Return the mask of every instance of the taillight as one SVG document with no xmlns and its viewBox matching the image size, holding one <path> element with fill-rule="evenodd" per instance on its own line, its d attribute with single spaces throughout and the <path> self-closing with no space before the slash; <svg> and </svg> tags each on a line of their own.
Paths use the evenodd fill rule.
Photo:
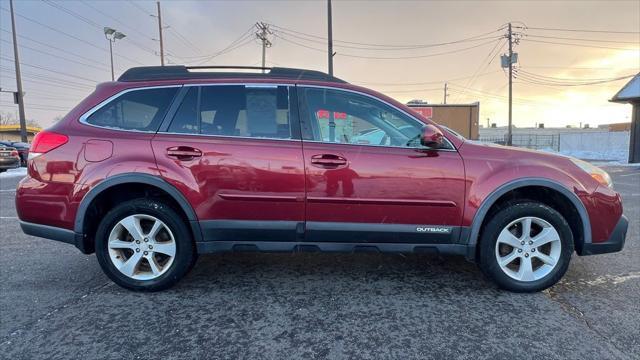
<svg viewBox="0 0 640 360">
<path fill-rule="evenodd" d="M 53 132 L 47 131 L 40 131 L 35 137 L 30 148 L 29 155 L 29 159 L 32 159 L 38 156 L 48 152 L 63 145 L 68 142 L 68 136 L 61 134 Z"/>
<path fill-rule="evenodd" d="M 11 157 L 18 157 L 19 155 L 17 150 L 12 150 L 10 154 Z"/>
</svg>

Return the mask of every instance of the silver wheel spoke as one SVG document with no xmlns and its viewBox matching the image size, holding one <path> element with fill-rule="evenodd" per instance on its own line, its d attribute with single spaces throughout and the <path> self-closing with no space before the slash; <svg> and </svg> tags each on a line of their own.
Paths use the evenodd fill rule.
<svg viewBox="0 0 640 360">
<path fill-rule="evenodd" d="M 142 241 L 144 237 L 143 231 L 140 226 L 139 219 L 135 216 L 130 216 L 120 221 L 120 224 L 124 227 L 135 240 Z"/>
<path fill-rule="evenodd" d="M 519 239 L 514 236 L 508 229 L 504 229 L 500 234 L 498 238 L 498 242 L 501 243 L 506 244 L 516 249 L 520 249 L 521 248 L 521 244 Z"/>
<path fill-rule="evenodd" d="M 535 279 L 532 266 L 531 258 L 529 257 L 523 257 L 522 256 L 519 270 L 517 274 L 521 281 L 531 281 L 535 280 Z"/>
<path fill-rule="evenodd" d="M 533 246 L 538 247 L 542 246 L 550 242 L 554 241 L 559 240 L 559 236 L 556 230 L 552 228 L 548 227 L 550 228 L 545 228 L 537 235 L 533 238 L 532 237 L 533 245 Z"/>
<path fill-rule="evenodd" d="M 171 257 L 175 256 L 175 253 L 176 249 L 175 245 L 172 241 L 171 243 L 155 243 L 153 246 L 153 252 L 164 254 Z"/>
<path fill-rule="evenodd" d="M 109 248 L 116 249 L 134 249 L 136 244 L 133 242 L 118 240 L 113 240 L 108 243 Z"/>
<path fill-rule="evenodd" d="M 522 239 L 527 239 L 530 237 L 532 220 L 531 218 L 527 217 L 522 222 Z"/>
<path fill-rule="evenodd" d="M 158 275 L 161 273 L 161 269 L 160 268 L 156 262 L 154 257 L 152 254 L 146 257 L 146 258 L 150 266 L 152 273 L 157 276 Z"/>
<path fill-rule="evenodd" d="M 142 253 L 138 252 L 134 252 L 132 256 L 122 264 L 122 265 L 119 269 L 122 273 L 130 277 L 134 275 L 139 263 L 142 258 Z"/>
<path fill-rule="evenodd" d="M 514 250 L 509 254 L 499 259 L 499 263 L 501 267 L 504 267 L 508 265 L 513 262 L 517 257 L 518 259 L 518 254 L 516 250 Z"/>
<path fill-rule="evenodd" d="M 162 222 L 157 220 L 154 224 L 149 232 L 148 237 L 154 241 L 158 233 L 163 227 L 164 226 Z"/>
<path fill-rule="evenodd" d="M 546 264 L 554 267 L 557 261 L 552 257 L 548 255 L 538 252 L 537 252 L 532 255 L 536 257 Z"/>
</svg>

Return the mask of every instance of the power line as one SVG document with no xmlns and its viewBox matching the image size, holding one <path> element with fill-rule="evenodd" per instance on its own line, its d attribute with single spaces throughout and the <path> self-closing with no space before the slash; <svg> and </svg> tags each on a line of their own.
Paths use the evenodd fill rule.
<svg viewBox="0 0 640 360">
<path fill-rule="evenodd" d="M 553 80 L 553 78 L 546 78 L 536 74 L 528 73 L 523 71 L 518 77 L 521 81 L 542 85 L 566 87 L 582 86 L 603 84 L 628 79 L 636 75 L 635 74 L 606 79 L 601 79 L 597 80 L 595 79 L 581 82 L 575 81 L 567 81 Z"/>
<path fill-rule="evenodd" d="M 555 77 L 543 75 L 532 73 L 520 68 L 519 72 L 533 76 L 541 78 L 555 81 L 568 82 L 576 82 L 580 83 L 585 82 L 589 82 L 607 80 L 619 79 L 619 77 L 599 78 L 565 78 Z M 634 74 L 630 75 L 626 75 L 623 77 L 630 77 Z"/>
<path fill-rule="evenodd" d="M 563 37 L 547 36 L 531 34 L 524 34 L 527 38 L 531 37 L 536 38 L 550 39 L 563 40 L 570 40 L 581 41 L 592 42 L 609 43 L 632 44 L 638 45 L 640 43 L 637 41 L 625 41 L 613 40 L 593 39 L 581 38 L 567 37 Z"/>
<path fill-rule="evenodd" d="M 636 31 L 620 31 L 606 30 L 584 29 L 579 29 L 557 28 L 534 27 L 527 27 L 526 29 L 536 30 L 549 31 L 553 31 L 574 32 L 578 32 L 599 33 L 622 34 L 640 34 L 640 32 Z"/>
<path fill-rule="evenodd" d="M 81 83 L 70 81 L 63 79 L 55 78 L 45 75 L 34 73 L 26 72 L 24 77 L 27 79 L 33 79 L 32 82 L 39 83 L 46 85 L 54 85 L 57 87 L 62 87 L 75 90 L 81 90 L 85 91 L 89 89 L 93 88 L 93 86 Z M 14 78 L 15 80 L 15 76 L 11 74 L 4 74 L 3 77 Z M 12 71 L 13 69 L 5 67 L 0 67 L 3 70 L 8 71 Z"/>
<path fill-rule="evenodd" d="M 99 70 L 109 70 L 106 68 L 97 66 L 72 59 L 59 55 L 50 53 L 39 49 L 34 48 L 24 45 L 19 45 L 20 48 L 24 49 L 28 49 L 32 51 L 47 55 L 58 59 L 62 59 L 76 64 L 82 65 L 93 68 Z M 0 40 L 0 41 L 9 44 L 11 44 L 11 42 L 7 40 L 1 39 Z"/>
<path fill-rule="evenodd" d="M 552 44 L 558 45 L 575 46 L 579 47 L 596 48 L 602 49 L 617 50 L 629 51 L 630 50 L 639 50 L 636 48 L 637 49 L 631 48 L 624 48 L 608 47 L 596 45 L 586 44 L 567 43 L 565 42 L 556 42 L 540 40 L 527 39 L 524 39 L 524 41 L 529 42 L 539 43 Z"/>
<path fill-rule="evenodd" d="M 481 72 L 486 70 L 493 61 L 497 55 L 497 54 L 501 52 L 507 42 L 502 42 L 502 46 L 498 47 L 501 44 L 498 41 L 494 47 L 480 63 L 480 64 L 470 79 L 465 85 L 465 88 L 472 86 L 476 79 L 477 79 L 477 75 Z M 456 96 L 456 99 L 460 96 Z M 484 63 L 484 68 L 483 66 Z"/>
<path fill-rule="evenodd" d="M 223 54 L 232 50 L 231 48 L 235 45 L 239 43 L 248 39 L 254 40 L 253 28 L 254 29 L 253 25 L 250 27 L 236 39 L 222 49 L 212 54 L 208 54 L 196 56 L 180 56 L 174 55 L 174 57 L 182 59 L 195 59 L 192 61 L 202 60 L 206 61 L 210 60 L 215 57 Z"/>
<path fill-rule="evenodd" d="M 490 40 L 492 41 L 485 42 L 472 46 L 443 52 L 424 55 L 408 56 L 383 57 L 359 55 L 342 53 L 337 53 L 336 56 L 367 59 L 376 60 L 391 60 L 410 59 L 414 59 L 425 58 L 456 53 L 465 51 L 484 46 L 489 44 L 493 44 L 496 40 Z M 320 49 L 302 44 L 284 37 L 280 34 L 277 33 L 273 35 L 285 41 L 304 48 L 325 53 L 326 52 L 324 49 Z"/>
<path fill-rule="evenodd" d="M 84 0 L 82 4 L 92 9 L 96 12 L 116 22 L 127 29 L 140 35 L 146 39 L 152 40 L 152 36 L 149 35 L 142 32 L 135 27 L 131 26 L 115 17 L 110 15 L 91 4 L 91 2 Z"/>
<path fill-rule="evenodd" d="M 457 43 L 462 42 L 469 41 L 476 38 L 486 36 L 490 34 L 494 33 L 500 30 L 500 29 L 495 30 L 476 35 L 472 37 L 467 38 L 444 43 L 422 44 L 401 45 L 393 44 L 382 44 L 366 43 L 349 41 L 339 40 L 334 40 L 335 43 L 340 43 L 358 45 L 374 47 L 380 47 L 413 48 L 417 48 L 439 46 Z M 323 40 L 322 43 L 326 43 L 327 38 L 290 29 L 272 24 L 270 25 L 280 31 L 291 32 L 301 35 L 318 39 Z M 334 46 L 340 46 L 339 44 Z"/>
<path fill-rule="evenodd" d="M 502 38 L 502 36 L 493 36 L 489 37 L 478 37 L 468 38 L 460 40 L 442 43 L 426 44 L 417 46 L 398 46 L 376 47 L 345 45 L 335 44 L 334 47 L 372 51 L 394 51 L 415 50 L 419 49 L 450 45 L 467 42 L 473 42 L 485 40 Z M 301 40 L 322 44 L 326 43 L 320 40 L 312 39 L 297 35 L 291 32 L 282 30 L 278 30 L 276 31 Z"/>
<path fill-rule="evenodd" d="M 27 40 L 35 43 L 41 46 L 44 46 L 58 51 L 63 52 L 68 55 L 72 55 L 79 58 L 95 63 L 102 65 L 104 65 L 106 70 L 107 64 L 103 62 L 86 57 L 82 55 L 77 54 L 68 50 L 69 49 L 64 49 L 39 41 L 27 36 L 23 35 L 18 35 L 18 38 Z M 11 34 L 10 30 L 0 29 L 0 31 Z M 57 56 L 59 55 L 54 55 Z"/>
<path fill-rule="evenodd" d="M 105 52 L 109 52 L 104 48 L 100 47 L 90 42 L 50 26 L 36 20 L 20 14 L 20 13 L 16 12 L 16 15 L 21 18 L 30 22 L 37 24 L 50 30 L 68 37 L 74 39 L 87 45 Z M 120 54 L 115 55 L 119 57 L 129 61 L 140 65 L 144 65 L 143 63 Z M 0 6 L 0 9 L 9 12 L 6 8 Z"/>
<path fill-rule="evenodd" d="M 75 18 L 80 20 L 93 27 L 102 31 L 104 26 L 97 23 L 90 19 L 67 8 L 59 4 L 53 2 L 49 0 L 42 0 L 46 4 L 51 6 L 70 15 Z M 149 52 L 155 56 L 154 50 L 129 38 L 128 42 L 144 51 Z M 97 8 L 92 7 L 92 9 L 98 11 L 102 14 L 113 19 L 118 22 L 121 23 L 118 19 L 113 18 L 108 15 L 101 12 Z M 85 3 L 88 6 L 92 6 Z"/>
<path fill-rule="evenodd" d="M 427 89 L 423 89 L 403 90 L 379 90 L 380 92 L 385 93 L 408 93 L 421 92 L 438 91 L 442 91 L 442 88 L 428 88 Z"/>
<path fill-rule="evenodd" d="M 100 81 L 93 79 L 87 78 L 73 74 L 51 69 L 37 65 L 30 64 L 23 62 L 19 64 L 26 66 L 39 69 L 56 74 L 67 76 L 75 79 L 79 79 L 83 80 L 88 81 L 94 84 L 99 83 Z M 9 61 L 13 61 L 14 59 L 3 56 L 0 56 L 0 58 Z"/>
<path fill-rule="evenodd" d="M 415 86 L 422 85 L 437 84 L 441 84 L 446 82 L 453 81 L 464 80 L 472 78 L 474 75 L 443 80 L 422 82 L 406 83 L 388 83 L 368 82 L 364 82 L 354 81 L 354 83 L 362 85 L 371 85 L 376 86 L 374 85 L 391 86 Z M 497 70 L 495 71 L 488 72 L 477 75 L 478 77 L 497 73 L 502 71 Z"/>
</svg>

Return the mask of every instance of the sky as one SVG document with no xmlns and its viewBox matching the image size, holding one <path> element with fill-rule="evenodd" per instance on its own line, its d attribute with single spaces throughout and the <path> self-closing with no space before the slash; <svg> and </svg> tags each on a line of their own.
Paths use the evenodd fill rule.
<svg viewBox="0 0 640 360">
<path fill-rule="evenodd" d="M 480 121 L 505 126 L 508 118 L 508 78 L 500 64 L 500 56 L 506 52 L 506 23 L 512 22 L 519 41 L 514 47 L 518 60 L 513 88 L 514 99 L 513 120 L 516 127 L 532 127 L 539 123 L 554 127 L 604 124 L 630 121 L 630 106 L 610 103 L 609 99 L 630 79 L 624 77 L 640 73 L 640 1 L 345 1 L 333 0 L 334 75 L 347 81 L 374 89 L 403 102 L 418 98 L 434 104 L 443 103 L 445 81 L 449 89 L 447 103 L 480 103 Z M 90 93 L 98 82 L 110 81 L 109 48 L 101 28 L 108 26 L 128 35 L 114 44 L 114 61 L 116 77 L 129 67 L 144 65 L 159 65 L 158 27 L 155 1 L 35 1 L 15 0 L 15 10 L 27 116 L 45 127 L 64 114 Z M 261 46 L 255 35 L 255 23 L 259 21 L 270 24 L 272 47 L 267 49 L 267 65 L 327 70 L 326 38 L 327 37 L 326 1 L 161 1 L 167 63 L 195 65 L 261 65 Z M 11 91 L 16 89 L 8 0 L 0 0 L 0 88 Z M 0 93 L 0 112 L 16 113 L 11 93 Z"/>
</svg>

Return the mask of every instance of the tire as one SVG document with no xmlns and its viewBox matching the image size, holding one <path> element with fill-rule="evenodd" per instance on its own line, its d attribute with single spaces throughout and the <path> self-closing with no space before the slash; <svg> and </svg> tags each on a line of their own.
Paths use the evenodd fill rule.
<svg viewBox="0 0 640 360">
<path fill-rule="evenodd" d="M 96 255 L 99 263 L 106 275 L 117 284 L 127 289 L 138 291 L 160 291 L 171 287 L 189 272 L 196 260 L 196 253 L 190 231 L 180 215 L 172 208 L 160 200 L 152 199 L 135 199 L 121 203 L 108 212 L 99 225 L 96 234 Z"/>
<path fill-rule="evenodd" d="M 479 265 L 484 274 L 501 288 L 515 292 L 534 292 L 543 290 L 557 283 L 567 271 L 574 248 L 573 236 L 569 225 L 562 215 L 547 205 L 533 201 L 520 201 L 510 203 L 499 210 L 490 218 L 483 229 L 479 245 Z M 530 230 L 526 234 L 527 222 Z"/>
</svg>

